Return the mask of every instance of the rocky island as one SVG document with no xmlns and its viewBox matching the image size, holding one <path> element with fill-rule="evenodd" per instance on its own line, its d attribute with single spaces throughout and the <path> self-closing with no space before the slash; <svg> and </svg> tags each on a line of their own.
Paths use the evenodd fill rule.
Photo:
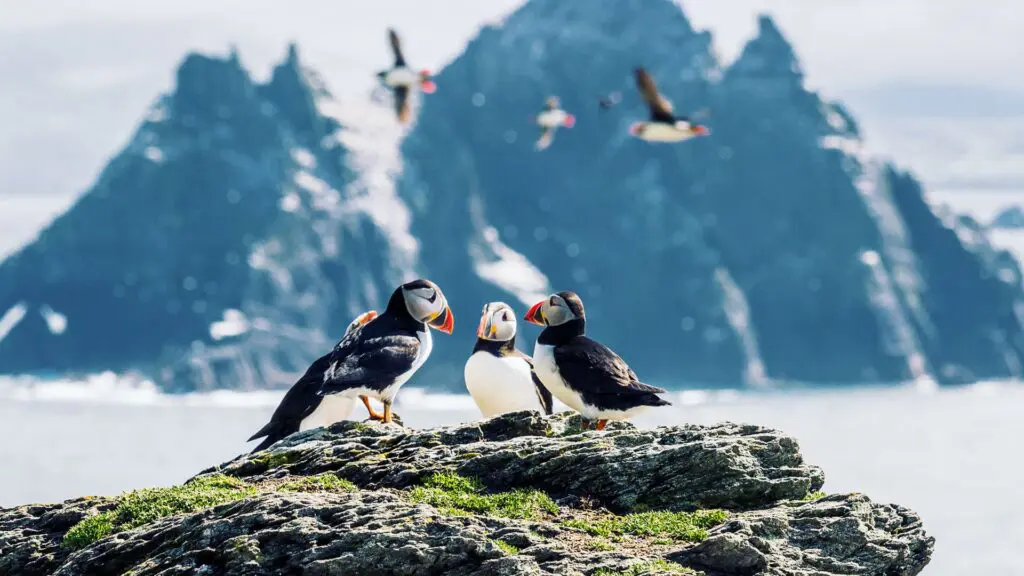
<svg viewBox="0 0 1024 576">
<path fill-rule="evenodd" d="M 94 497 L 0 509 L 0 574 L 34 575 L 149 574 L 470 575 L 561 575 L 609 576 L 670 575 L 742 576 L 915 575 L 928 564 L 934 544 L 916 513 L 896 504 L 878 504 L 861 494 L 823 494 L 824 472 L 805 462 L 794 439 L 778 431 L 753 425 L 677 426 L 645 429 L 614 422 L 604 431 L 580 431 L 578 415 L 519 412 L 488 420 L 421 431 L 393 425 L 346 422 L 293 435 L 264 452 L 244 456 L 203 471 L 180 486 L 135 490 L 116 497 Z"/>
</svg>

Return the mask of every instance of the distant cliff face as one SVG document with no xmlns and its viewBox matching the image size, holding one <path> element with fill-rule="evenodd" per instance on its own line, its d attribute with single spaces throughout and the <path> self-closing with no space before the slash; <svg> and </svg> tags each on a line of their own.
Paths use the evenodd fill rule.
<svg viewBox="0 0 1024 576">
<path fill-rule="evenodd" d="M 932 214 L 912 179 L 872 162 L 863 152 L 857 124 L 843 107 L 806 90 L 794 51 L 769 18 L 761 18 L 758 33 L 734 64 L 722 71 L 710 53 L 708 34 L 696 32 L 672 2 L 608 2 L 582 9 L 552 0 L 533 0 L 498 27 L 484 29 L 438 80 L 443 89 L 429 100 L 403 148 L 407 165 L 399 189 L 417 213 L 412 229 L 421 238 L 424 269 L 449 287 L 454 302 L 506 299 L 523 308 L 543 291 L 575 289 L 586 303 L 591 333 L 623 354 L 644 379 L 671 384 L 680 378 L 700 384 L 759 383 L 772 379 L 838 383 L 937 377 L 944 379 L 1019 374 L 1022 338 L 1019 320 L 1005 313 L 1016 308 L 1020 291 L 993 271 L 992 263 L 955 241 L 946 248 L 961 263 L 955 284 L 943 278 L 959 266 L 919 245 L 924 238 L 957 237 Z M 629 74 L 634 65 L 646 65 L 681 114 L 709 106 L 712 136 L 678 145 L 650 145 L 627 136 L 628 123 L 646 116 Z M 534 151 L 535 129 L 528 121 L 550 94 L 579 119 L 573 129 L 560 129 L 550 150 Z M 598 95 L 623 90 L 623 104 L 602 114 L 597 108 Z M 986 310 L 953 323 L 943 319 L 975 306 Z M 536 331 L 526 326 L 523 346 L 529 351 Z M 452 361 L 472 337 L 464 333 Z"/>
<path fill-rule="evenodd" d="M 709 33 L 695 31 L 677 5 L 669 0 L 609 0 L 578 5 L 558 0 L 531 0 L 497 26 L 485 28 L 438 77 L 439 92 L 425 97 L 408 134 L 394 119 L 389 103 L 335 103 L 317 75 L 301 65 L 294 46 L 266 84 L 254 83 L 234 55 L 224 59 L 192 55 L 181 64 L 175 89 L 156 103 L 126 148 L 111 161 L 94 187 L 29 246 L 0 265 L 0 315 L 0 373 L 141 368 L 172 389 L 285 385 L 338 337 L 353 316 L 372 307 L 380 309 L 396 283 L 423 274 L 442 286 L 456 313 L 455 335 L 439 339 L 421 380 L 461 387 L 462 364 L 472 348 L 477 317 L 485 302 L 504 299 L 520 311 L 551 291 L 573 289 L 585 300 L 589 333 L 618 351 L 646 381 L 667 386 L 762 385 L 777 379 L 834 384 L 931 378 L 947 381 L 1022 375 L 1021 273 L 1014 259 L 991 248 L 977 223 L 933 212 L 914 178 L 870 159 L 851 113 L 807 90 L 793 49 L 768 17 L 734 64 L 722 68 L 712 53 Z M 673 145 L 649 144 L 628 135 L 628 126 L 648 114 L 633 86 L 632 69 L 644 65 L 681 115 L 708 108 L 711 136 Z M 532 118 L 551 94 L 578 119 L 574 127 L 559 129 L 551 147 L 539 153 Z M 520 321 L 519 347 L 530 352 L 538 330 Z M 620 105 L 602 112 L 597 100 L 614 90 L 624 94 Z"/>
<path fill-rule="evenodd" d="M 294 46 L 265 86 L 254 83 L 233 54 L 226 60 L 190 54 L 179 67 L 175 89 L 155 104 L 125 149 L 115 156 L 92 189 L 40 234 L 38 240 L 0 265 L 0 311 L 15 306 L 26 312 L 0 341 L 0 372 L 83 371 L 144 367 L 172 387 L 284 384 L 289 372 L 302 369 L 358 313 L 385 298 L 402 274 L 393 269 L 392 245 L 385 230 L 356 203 L 361 200 L 339 121 L 323 113 L 330 96 L 300 64 Z M 52 330 L 45 317 L 58 314 L 67 321 L 62 332 Z"/>
</svg>

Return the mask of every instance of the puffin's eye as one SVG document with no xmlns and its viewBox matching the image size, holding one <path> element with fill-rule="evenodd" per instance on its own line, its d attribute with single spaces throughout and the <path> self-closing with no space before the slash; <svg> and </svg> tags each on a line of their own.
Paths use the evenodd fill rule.
<svg viewBox="0 0 1024 576">
<path fill-rule="evenodd" d="M 502 320 L 507 322 L 511 320 L 510 316 L 508 311 L 507 310 L 503 312 L 502 316 Z"/>
</svg>

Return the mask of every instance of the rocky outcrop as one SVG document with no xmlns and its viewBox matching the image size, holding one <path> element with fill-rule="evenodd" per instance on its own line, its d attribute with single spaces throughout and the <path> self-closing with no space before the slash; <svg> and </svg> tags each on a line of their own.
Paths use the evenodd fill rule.
<svg viewBox="0 0 1024 576">
<path fill-rule="evenodd" d="M 927 564 L 935 541 L 924 532 L 918 515 L 900 506 L 876 504 L 861 494 L 821 495 L 822 470 L 804 462 L 794 439 L 774 430 L 749 425 L 683 426 L 645 430 L 619 423 L 602 432 L 579 431 L 579 417 L 522 412 L 475 423 L 425 430 L 347 422 L 294 435 L 261 454 L 243 456 L 202 473 L 179 487 L 136 491 L 113 498 L 94 498 L 0 510 L 0 574 L 230 574 L 577 575 L 704 574 L 709 576 L 774 575 L 914 575 Z"/>
</svg>

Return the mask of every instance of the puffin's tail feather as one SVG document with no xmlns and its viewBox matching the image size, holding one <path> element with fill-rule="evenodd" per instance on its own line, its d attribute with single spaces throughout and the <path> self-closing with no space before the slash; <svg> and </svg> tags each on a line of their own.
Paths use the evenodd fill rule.
<svg viewBox="0 0 1024 576">
<path fill-rule="evenodd" d="M 269 447 L 281 439 L 275 434 L 270 434 L 258 445 L 249 453 L 254 454 L 263 450 Z"/>
<path fill-rule="evenodd" d="M 247 441 L 252 441 L 265 436 L 271 435 L 274 430 L 275 426 L 275 421 L 269 422 L 257 432 L 250 437 Z"/>
<path fill-rule="evenodd" d="M 652 394 L 650 398 L 646 399 L 650 402 L 646 405 L 653 406 L 671 406 L 672 404 L 671 402 L 667 401 L 656 395 Z"/>
</svg>

